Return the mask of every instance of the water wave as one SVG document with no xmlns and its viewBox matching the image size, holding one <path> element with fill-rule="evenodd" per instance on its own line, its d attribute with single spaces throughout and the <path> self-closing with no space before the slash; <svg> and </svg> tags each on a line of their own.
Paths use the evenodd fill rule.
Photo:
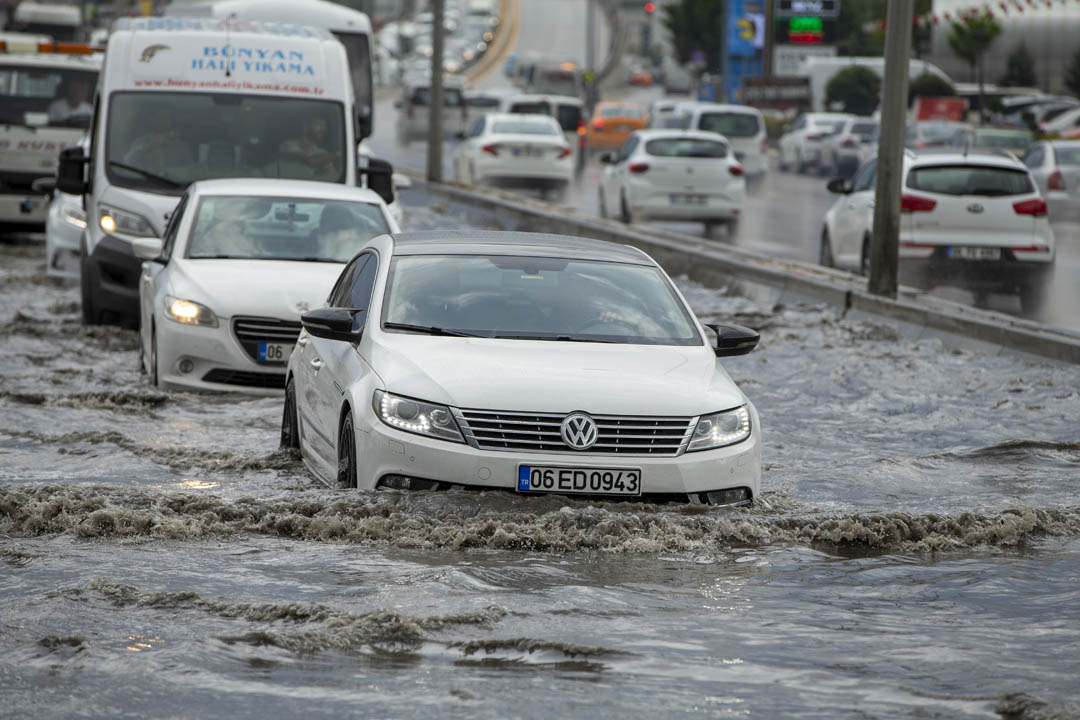
<svg viewBox="0 0 1080 720">
<path fill-rule="evenodd" d="M 21 404 L 82 409 L 132 411 L 140 411 L 162 407 L 171 399 L 168 394 L 152 390 L 142 391 L 109 391 L 60 394 L 10 390 L 2 390 L 0 394 L 0 398 Z"/>
<path fill-rule="evenodd" d="M 181 493 L 152 494 L 128 488 L 44 485 L 0 488 L 0 533 L 15 537 L 68 533 L 79 537 L 195 540 L 246 533 L 308 541 L 424 549 L 466 549 L 525 550 L 559 553 L 589 551 L 624 553 L 711 553 L 738 547 L 801 545 L 869 553 L 926 553 L 984 546 L 1014 547 L 1046 536 L 1080 536 L 1080 508 L 1042 508 L 1020 505 L 1000 513 L 916 514 L 902 512 L 777 515 L 715 509 L 694 515 L 660 508 L 635 512 L 581 504 L 535 513 L 519 510 L 479 513 L 467 516 L 436 506 L 424 511 L 411 510 L 407 494 L 355 493 L 335 497 L 305 493 L 284 497 L 226 500 L 216 496 Z"/>
</svg>

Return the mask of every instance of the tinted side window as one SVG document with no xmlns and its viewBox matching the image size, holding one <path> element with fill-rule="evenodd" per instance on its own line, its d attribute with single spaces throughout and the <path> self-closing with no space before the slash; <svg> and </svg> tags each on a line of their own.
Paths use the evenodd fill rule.
<svg viewBox="0 0 1080 720">
<path fill-rule="evenodd" d="M 356 268 L 348 287 L 346 302 L 346 307 L 364 311 L 368 310 L 376 276 L 377 262 L 374 253 L 366 253 L 358 259 Z"/>
<path fill-rule="evenodd" d="M 178 229 L 188 201 L 188 196 L 186 192 L 170 216 L 167 225 L 163 234 L 163 247 L 161 256 L 167 260 L 171 257 L 175 244 L 178 233 Z"/>
<path fill-rule="evenodd" d="M 876 177 L 876 159 L 867 162 L 858 173 L 853 185 L 853 192 L 865 191 L 875 187 Z"/>
<path fill-rule="evenodd" d="M 1036 146 L 1029 150 L 1023 159 L 1025 165 L 1031 168 L 1041 167 L 1044 159 L 1044 154 L 1042 146 Z"/>
<path fill-rule="evenodd" d="M 639 138 L 636 136 L 631 136 L 619 150 L 615 160 L 616 163 L 620 163 L 629 158 L 636 148 L 639 142 Z"/>
<path fill-rule="evenodd" d="M 352 280 L 355 276 L 358 263 L 364 262 L 368 255 L 363 255 L 350 262 L 342 272 L 335 284 L 334 288 L 331 292 L 327 302 L 332 307 L 348 307 L 348 291 L 352 284 Z"/>
</svg>

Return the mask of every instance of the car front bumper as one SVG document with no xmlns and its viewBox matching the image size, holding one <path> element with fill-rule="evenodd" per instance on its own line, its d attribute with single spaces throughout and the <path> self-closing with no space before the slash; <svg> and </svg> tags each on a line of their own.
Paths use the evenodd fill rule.
<svg viewBox="0 0 1080 720">
<path fill-rule="evenodd" d="M 479 449 L 467 444 L 450 442 L 405 432 L 389 427 L 377 419 L 369 403 L 365 407 L 353 409 L 357 424 L 357 457 L 362 459 L 357 480 L 360 488 L 367 489 L 394 484 L 400 477 L 477 488 L 516 490 L 521 465 L 587 468 L 640 469 L 642 479 L 642 499 L 648 500 L 650 496 L 687 497 L 692 501 L 701 493 L 746 487 L 751 499 L 759 496 L 761 471 L 761 438 L 757 411 L 750 404 L 752 432 L 750 438 L 737 444 L 712 450 L 685 453 L 675 457 L 631 456 L 619 454 L 591 454 L 587 452 L 541 453 Z"/>
<path fill-rule="evenodd" d="M 24 227 L 28 230 L 40 230 L 44 228 L 46 216 L 48 212 L 48 197 L 43 195 L 29 194 L 0 194 L 0 225 Z"/>
</svg>

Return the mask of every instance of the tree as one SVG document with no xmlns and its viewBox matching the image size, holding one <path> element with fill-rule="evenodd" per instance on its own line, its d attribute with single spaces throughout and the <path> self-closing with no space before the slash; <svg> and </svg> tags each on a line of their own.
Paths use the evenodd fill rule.
<svg viewBox="0 0 1080 720">
<path fill-rule="evenodd" d="M 908 105 L 910 106 L 916 97 L 924 96 L 929 97 L 946 97 L 956 95 L 955 89 L 951 83 L 935 74 L 926 72 L 911 80 L 909 84 L 909 92 Z"/>
<path fill-rule="evenodd" d="M 1034 66 L 1034 59 L 1026 47 L 1025 43 L 1021 42 L 1007 58 L 1007 69 L 1005 74 L 998 83 L 1003 86 L 1013 86 L 1032 87 L 1036 85 L 1036 76 Z"/>
<path fill-rule="evenodd" d="M 720 72 L 723 67 L 723 53 L 725 45 L 725 10 L 723 0 L 679 0 L 679 2 L 663 6 L 662 24 L 668 30 L 675 53 L 682 64 L 688 63 L 694 50 L 702 50 L 706 52 L 707 71 Z"/>
<path fill-rule="evenodd" d="M 1076 96 L 1080 96 L 1080 48 L 1074 54 L 1065 74 L 1065 86 Z"/>
<path fill-rule="evenodd" d="M 878 104 L 882 80 L 876 72 L 864 66 L 853 65 L 837 72 L 831 77 L 826 86 L 826 104 L 830 105 L 835 102 L 841 103 L 845 112 L 861 115 L 870 115 Z"/>
<path fill-rule="evenodd" d="M 1002 31 L 1001 25 L 993 18 L 987 15 L 973 13 L 964 17 L 960 23 L 954 23 L 947 37 L 948 44 L 955 54 L 968 62 L 971 72 L 971 79 L 975 80 L 976 68 L 983 56 L 994 40 Z"/>
</svg>

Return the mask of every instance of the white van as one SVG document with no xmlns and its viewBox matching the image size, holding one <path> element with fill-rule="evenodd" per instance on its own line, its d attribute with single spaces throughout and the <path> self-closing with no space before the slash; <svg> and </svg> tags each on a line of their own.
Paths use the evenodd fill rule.
<svg viewBox="0 0 1080 720">
<path fill-rule="evenodd" d="M 768 152 L 767 133 L 764 118 L 761 112 L 755 108 L 743 105 L 693 102 L 681 102 L 675 112 L 686 117 L 684 129 L 718 133 L 727 139 L 748 180 L 762 178 L 768 169 Z"/>
<path fill-rule="evenodd" d="M 16 5 L 11 25 L 6 29 L 18 32 L 43 34 L 58 42 L 71 42 L 80 39 L 83 23 L 83 18 L 80 5 L 75 3 L 67 4 L 36 2 L 32 0 L 24 0 Z"/>
<path fill-rule="evenodd" d="M 837 72 L 851 66 L 860 66 L 870 68 L 884 79 L 885 62 L 883 57 L 865 56 L 839 56 L 835 57 L 809 56 L 802 61 L 795 75 L 810 78 L 811 100 L 811 110 L 818 112 L 828 111 L 825 100 L 827 83 Z M 925 73 L 930 73 L 952 83 L 948 75 L 937 66 L 924 60 L 913 59 L 909 60 L 909 80 Z"/>
<path fill-rule="evenodd" d="M 138 320 L 138 281 L 141 263 L 131 250 L 134 238 L 159 237 L 183 190 L 195 180 L 232 177 L 274 177 L 356 184 L 357 170 L 353 93 L 344 46 L 326 31 L 303 26 L 180 18 L 119 19 L 113 27 L 95 99 L 88 156 L 79 146 L 61 152 L 57 186 L 63 192 L 83 196 L 87 226 L 82 238 L 80 270 L 84 322 L 91 324 L 107 322 L 136 327 Z"/>
</svg>

